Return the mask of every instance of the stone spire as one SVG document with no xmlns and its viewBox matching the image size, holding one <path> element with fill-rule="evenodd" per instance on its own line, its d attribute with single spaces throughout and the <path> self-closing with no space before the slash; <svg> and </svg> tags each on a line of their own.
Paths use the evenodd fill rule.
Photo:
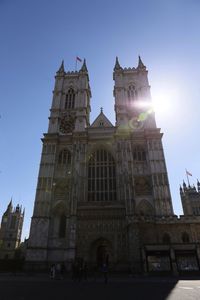
<svg viewBox="0 0 200 300">
<path fill-rule="evenodd" d="M 116 60 L 114 68 L 114 71 L 121 70 L 122 70 L 122 68 L 119 63 L 118 57 L 116 55 Z"/>
<path fill-rule="evenodd" d="M 184 193 L 183 192 L 182 186 L 180 184 L 180 194 Z"/>
<path fill-rule="evenodd" d="M 83 64 L 80 70 L 82 72 L 88 72 L 88 70 L 86 64 L 86 59 L 84 58 Z"/>
<path fill-rule="evenodd" d="M 64 69 L 64 61 L 63 59 L 61 65 L 59 69 L 56 73 L 59 74 L 64 74 L 65 70 Z"/>
<path fill-rule="evenodd" d="M 11 199 L 4 214 L 8 214 L 8 213 L 12 212 L 12 207 L 13 209 L 12 202 L 12 197 Z"/>
<path fill-rule="evenodd" d="M 198 179 L 197 180 L 197 189 L 199 193 L 200 191 L 200 183 Z"/>
<path fill-rule="evenodd" d="M 140 56 L 139 56 L 138 60 L 138 64 L 137 69 L 144 70 L 146 70 L 146 67 L 143 63 Z"/>
</svg>

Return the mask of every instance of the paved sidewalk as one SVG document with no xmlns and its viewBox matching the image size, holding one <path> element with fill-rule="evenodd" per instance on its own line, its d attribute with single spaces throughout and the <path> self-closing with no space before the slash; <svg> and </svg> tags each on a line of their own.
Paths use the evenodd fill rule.
<svg viewBox="0 0 200 300">
<path fill-rule="evenodd" d="M 110 282 L 176 282 L 179 280 L 200 280 L 200 276 L 180 276 L 176 277 L 162 276 L 135 276 L 120 274 L 110 274 L 108 277 Z M 54 278 L 56 279 L 50 279 L 50 277 L 48 273 L 31 273 L 19 272 L 17 273 L 0 273 L 0 281 L 6 280 L 13 280 L 18 281 L 22 280 L 33 281 L 61 281 L 74 282 L 70 274 L 66 274 L 63 279 Z M 87 280 L 83 279 L 82 278 L 81 282 L 88 282 L 86 283 L 95 282 L 101 282 L 103 279 L 103 277 L 100 273 L 96 278 L 89 276 L 88 276 Z"/>
<path fill-rule="evenodd" d="M 51 280 L 48 274 L 28 274 L 22 273 L 17 275 L 1 273 L 0 276 L 0 300 L 71 300 L 75 299 L 100 300 L 152 300 L 175 300 L 179 299 L 184 300 L 200 300 L 200 280 L 181 280 L 169 277 L 162 278 L 156 277 L 135 277 L 117 276 L 110 277 L 107 284 L 105 284 L 103 277 L 98 277 L 95 282 L 93 278 L 89 278 L 87 281 L 75 282 L 70 278 L 68 277 L 61 280 Z"/>
</svg>

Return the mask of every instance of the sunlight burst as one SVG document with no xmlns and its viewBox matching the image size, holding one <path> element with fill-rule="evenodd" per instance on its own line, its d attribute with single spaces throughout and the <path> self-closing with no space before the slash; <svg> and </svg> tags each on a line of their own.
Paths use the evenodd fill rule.
<svg viewBox="0 0 200 300">
<path fill-rule="evenodd" d="M 176 103 L 176 100 L 178 96 L 178 91 L 174 89 L 175 90 L 170 89 L 172 90 L 158 90 L 154 92 L 152 92 L 152 100 L 153 106 L 155 113 L 159 114 L 168 113 L 173 109 L 174 103 Z"/>
</svg>

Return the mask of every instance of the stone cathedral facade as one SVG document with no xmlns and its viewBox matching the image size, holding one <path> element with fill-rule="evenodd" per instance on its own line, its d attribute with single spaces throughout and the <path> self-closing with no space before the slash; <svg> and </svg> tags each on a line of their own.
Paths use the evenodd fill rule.
<svg viewBox="0 0 200 300">
<path fill-rule="evenodd" d="M 44 134 L 42 141 L 43 145 L 35 202 L 26 257 L 27 266 L 34 268 L 45 268 L 54 262 L 63 262 L 68 269 L 73 260 L 80 258 L 88 262 L 88 267 L 99 266 L 104 262 L 109 263 L 109 268 L 115 271 L 148 272 L 159 270 L 175 273 L 188 269 L 199 270 L 200 252 L 199 244 L 200 238 L 200 216 L 184 216 L 178 217 L 174 215 L 162 142 L 162 133 L 156 125 L 154 113 L 152 107 L 149 82 L 147 69 L 139 56 L 138 66 L 134 68 L 122 68 L 117 57 L 113 72 L 114 88 L 113 92 L 116 123 L 112 124 L 104 114 L 102 109 L 94 122 L 90 125 L 91 97 L 91 92 L 88 72 L 85 60 L 80 70 L 73 72 L 66 72 L 62 63 L 55 77 L 55 84 L 50 112 L 48 132 Z"/>
</svg>

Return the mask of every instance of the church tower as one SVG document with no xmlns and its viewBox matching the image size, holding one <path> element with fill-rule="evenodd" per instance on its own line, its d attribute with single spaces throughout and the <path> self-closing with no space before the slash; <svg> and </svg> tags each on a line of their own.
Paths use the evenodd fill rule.
<svg viewBox="0 0 200 300">
<path fill-rule="evenodd" d="M 15 250 L 19 247 L 21 239 L 21 235 L 22 231 L 24 216 L 24 210 L 22 213 L 22 209 L 18 204 L 14 209 L 12 204 L 12 200 L 11 200 L 5 212 L 2 217 L 0 232 L 0 259 L 13 259 L 15 254 Z"/>
<path fill-rule="evenodd" d="M 129 129 L 142 126 L 147 128 L 151 126 L 152 128 L 156 128 L 155 120 L 153 115 L 151 99 L 150 92 L 150 87 L 148 82 L 147 71 L 140 57 L 137 68 L 125 68 L 123 69 L 120 65 L 117 57 L 114 69 L 113 78 L 115 82 L 114 91 L 115 102 L 116 124 L 120 129 Z"/>
<path fill-rule="evenodd" d="M 79 71 L 71 71 L 65 72 L 63 61 L 55 77 L 55 85 L 53 93 L 53 99 L 50 113 L 48 131 L 42 140 L 43 144 L 34 209 L 31 225 L 26 261 L 37 261 L 43 264 L 43 268 L 47 261 L 66 261 L 74 258 L 75 242 L 77 194 L 82 192 L 77 190 L 79 171 L 79 160 L 80 140 L 88 138 L 86 131 L 90 121 L 90 103 L 91 93 L 88 72 L 85 59 L 82 66 Z M 67 236 L 67 239 L 63 238 Z"/>
<path fill-rule="evenodd" d="M 118 139 L 118 146 L 124 148 L 123 150 L 126 154 L 126 162 L 124 155 L 121 158 L 121 173 L 126 175 L 131 180 L 127 180 L 128 184 L 126 184 L 128 190 L 124 193 L 131 195 L 132 201 L 134 205 L 134 213 L 139 214 L 148 214 L 160 216 L 165 215 L 172 215 L 173 211 L 165 161 L 162 143 L 162 135 L 159 128 L 157 128 L 152 104 L 148 79 L 148 72 L 139 55 L 139 59 L 137 68 L 122 68 L 117 57 L 114 69 L 113 78 L 115 83 L 114 88 L 116 123 Z"/>
<path fill-rule="evenodd" d="M 64 67 L 64 61 L 61 65 L 55 76 L 55 87 L 53 93 L 53 99 L 49 121 L 49 127 L 48 134 L 57 133 L 64 134 L 68 133 L 70 134 L 78 132 L 84 132 L 86 128 L 89 124 L 90 110 L 90 101 L 91 93 L 89 83 L 88 71 L 87 70 L 86 61 L 84 60 L 82 67 L 79 72 L 75 71 L 76 72 L 65 72 Z"/>
</svg>

